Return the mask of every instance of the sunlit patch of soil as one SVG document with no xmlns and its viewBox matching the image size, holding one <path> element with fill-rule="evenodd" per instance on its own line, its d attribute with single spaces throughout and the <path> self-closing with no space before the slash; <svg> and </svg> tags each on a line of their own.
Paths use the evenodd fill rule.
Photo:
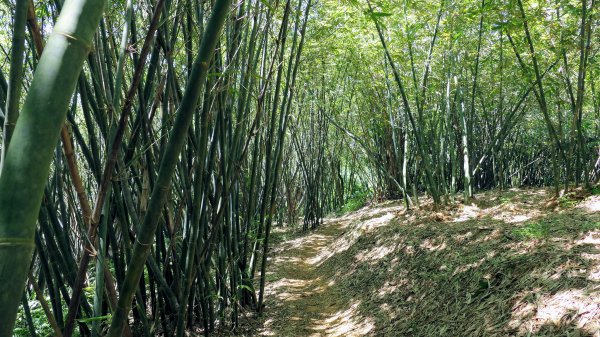
<svg viewBox="0 0 600 337">
<path fill-rule="evenodd" d="M 583 209 L 589 213 L 600 212 L 600 195 L 595 195 L 588 198 L 579 204 L 577 207 Z"/>
</svg>

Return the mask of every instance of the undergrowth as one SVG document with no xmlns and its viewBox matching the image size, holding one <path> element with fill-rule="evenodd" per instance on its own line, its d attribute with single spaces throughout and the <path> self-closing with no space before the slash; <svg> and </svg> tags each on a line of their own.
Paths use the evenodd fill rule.
<svg viewBox="0 0 600 337">
<path fill-rule="evenodd" d="M 349 197 L 344 205 L 336 214 L 341 215 L 348 213 L 353 212 L 365 206 L 371 194 L 366 190 L 358 190 L 353 193 Z"/>
</svg>

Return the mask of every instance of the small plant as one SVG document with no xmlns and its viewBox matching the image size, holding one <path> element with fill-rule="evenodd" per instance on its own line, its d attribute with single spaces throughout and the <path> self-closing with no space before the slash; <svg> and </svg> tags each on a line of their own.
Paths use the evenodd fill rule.
<svg viewBox="0 0 600 337">
<path fill-rule="evenodd" d="M 570 208 L 574 207 L 577 203 L 578 201 L 574 199 L 570 198 L 569 194 L 558 198 L 558 203 L 561 208 Z"/>
<path fill-rule="evenodd" d="M 549 232 L 549 227 L 548 223 L 540 222 L 535 222 L 528 224 L 521 228 L 515 229 L 512 232 L 514 236 L 521 240 L 532 239 L 540 239 L 548 236 Z"/>
<path fill-rule="evenodd" d="M 280 280 L 281 278 L 278 274 L 274 273 L 270 274 L 267 274 L 266 277 L 266 282 L 274 282 Z"/>
</svg>

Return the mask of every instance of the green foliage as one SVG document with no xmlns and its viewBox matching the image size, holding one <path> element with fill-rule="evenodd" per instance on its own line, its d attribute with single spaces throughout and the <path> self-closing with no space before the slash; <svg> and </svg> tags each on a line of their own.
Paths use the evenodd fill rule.
<svg viewBox="0 0 600 337">
<path fill-rule="evenodd" d="M 266 281 L 269 282 L 273 282 L 277 281 L 281 279 L 281 276 L 275 273 L 271 273 L 266 275 Z"/>
<path fill-rule="evenodd" d="M 241 284 L 236 287 L 239 289 L 244 289 L 250 292 L 254 293 L 255 291 L 253 287 L 247 285 Z"/>
<path fill-rule="evenodd" d="M 51 327 L 47 320 L 42 307 L 39 302 L 35 301 L 30 301 L 29 304 L 31 312 L 31 318 L 33 321 L 33 325 L 35 328 L 35 333 L 39 336 L 52 336 L 54 332 Z M 25 313 L 20 309 L 17 317 L 17 321 L 15 325 L 14 336 L 17 337 L 25 337 L 29 336 L 29 329 L 27 326 L 27 321 L 25 318 Z"/>
<path fill-rule="evenodd" d="M 51 326 L 48 321 L 46 316 L 39 301 L 35 300 L 28 301 L 35 331 L 38 336 L 45 337 L 53 336 L 54 332 Z M 14 337 L 29 337 L 30 335 L 28 326 L 24 311 L 22 306 L 20 306 L 13 334 Z M 66 315 L 66 306 L 63 311 Z"/>
<path fill-rule="evenodd" d="M 600 228 L 600 222 L 575 222 L 567 221 L 567 219 L 563 219 L 559 221 L 541 221 L 529 223 L 522 227 L 514 229 L 511 232 L 512 236 L 519 240 L 524 241 L 534 239 L 541 239 L 559 236 L 575 236 L 592 230 L 596 230 Z"/>
<path fill-rule="evenodd" d="M 342 208 L 339 210 L 338 214 L 343 214 L 355 211 L 365 206 L 370 195 L 368 191 L 363 189 L 359 189 L 353 193 L 348 199 Z"/>
<path fill-rule="evenodd" d="M 515 229 L 511 232 L 515 237 L 521 240 L 534 239 L 539 239 L 547 237 L 549 232 L 549 224 L 544 222 L 533 222 L 521 228 Z"/>
<path fill-rule="evenodd" d="M 264 0 L 260 0 L 261 3 L 266 6 L 269 10 L 273 11 L 274 9 L 269 2 L 269 1 Z"/>
<path fill-rule="evenodd" d="M 596 222 L 589 222 L 585 223 L 581 226 L 581 230 L 585 232 L 586 231 L 595 230 L 599 230 L 600 228 L 600 221 Z"/>
<path fill-rule="evenodd" d="M 562 208 L 569 208 L 574 207 L 577 203 L 578 201 L 569 197 L 569 195 L 567 195 L 565 196 L 559 197 L 558 200 L 559 206 Z"/>
<path fill-rule="evenodd" d="M 33 298 L 28 302 L 33 323 L 37 335 L 43 337 L 49 336 L 54 336 L 54 331 L 49 323 L 41 305 L 37 299 Z M 23 306 L 19 306 L 19 309 L 14 331 L 14 337 L 28 337 L 30 336 Z M 90 277 L 90 286 L 83 288 L 83 294 L 91 304 L 93 302 L 95 287 L 95 282 L 94 277 Z M 82 318 L 77 320 L 82 323 L 90 323 L 96 321 L 108 322 L 112 316 L 111 314 L 103 316 Z M 67 303 L 62 302 L 62 308 L 63 316 L 66 317 L 68 310 Z M 74 336 L 79 336 L 78 330 L 74 330 Z M 49 296 L 45 300 L 50 301 Z"/>
</svg>

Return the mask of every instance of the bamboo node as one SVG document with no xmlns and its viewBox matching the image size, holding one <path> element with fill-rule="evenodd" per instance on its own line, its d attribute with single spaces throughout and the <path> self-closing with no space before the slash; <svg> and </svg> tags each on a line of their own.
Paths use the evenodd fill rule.
<svg viewBox="0 0 600 337">
<path fill-rule="evenodd" d="M 142 246 L 151 246 L 151 243 L 146 244 L 141 242 L 137 237 L 135 240 L 137 244 L 141 245 Z"/>
<path fill-rule="evenodd" d="M 84 40 L 77 38 L 77 37 L 64 32 L 58 31 L 55 30 L 54 33 L 57 34 L 61 35 L 67 38 L 67 40 L 78 43 L 84 47 L 87 52 L 88 50 L 88 52 L 92 50 L 92 46 L 90 43 L 86 43 Z"/>
<path fill-rule="evenodd" d="M 0 247 L 5 246 L 27 246 L 34 247 L 35 245 L 33 241 L 29 239 L 23 238 L 13 238 L 9 237 L 7 238 L 0 238 Z"/>
</svg>

